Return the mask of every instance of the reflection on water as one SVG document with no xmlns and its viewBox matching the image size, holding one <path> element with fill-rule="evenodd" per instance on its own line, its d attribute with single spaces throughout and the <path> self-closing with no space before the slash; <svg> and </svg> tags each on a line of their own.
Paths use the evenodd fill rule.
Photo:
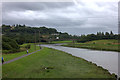
<svg viewBox="0 0 120 80">
<path fill-rule="evenodd" d="M 101 66 L 106 69 L 109 70 L 110 73 L 113 73 L 118 74 L 118 52 L 108 51 L 101 51 L 93 50 L 85 49 L 77 48 L 65 47 L 61 46 L 57 45 L 59 46 L 53 45 L 42 45 L 42 46 L 56 49 L 66 52 L 73 55 L 74 56 L 80 57 L 88 61 L 90 61 L 97 64 L 99 66 Z"/>
</svg>

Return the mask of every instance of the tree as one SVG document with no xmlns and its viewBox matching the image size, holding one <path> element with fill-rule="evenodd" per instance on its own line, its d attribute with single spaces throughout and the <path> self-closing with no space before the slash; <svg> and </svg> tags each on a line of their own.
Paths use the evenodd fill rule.
<svg viewBox="0 0 120 80">
<path fill-rule="evenodd" d="M 110 31 L 110 35 L 114 35 L 112 31 Z"/>
<path fill-rule="evenodd" d="M 12 48 L 10 45 L 4 42 L 2 42 L 2 49 L 5 50 L 11 50 Z"/>
<path fill-rule="evenodd" d="M 102 32 L 102 36 L 104 36 L 104 32 Z"/>
<path fill-rule="evenodd" d="M 109 36 L 109 33 L 107 32 L 104 34 L 107 36 Z"/>
<path fill-rule="evenodd" d="M 25 23 L 23 26 L 24 27 L 26 27 Z"/>
<path fill-rule="evenodd" d="M 99 36 L 103 34 L 101 32 L 97 32 L 98 37 Z"/>
</svg>

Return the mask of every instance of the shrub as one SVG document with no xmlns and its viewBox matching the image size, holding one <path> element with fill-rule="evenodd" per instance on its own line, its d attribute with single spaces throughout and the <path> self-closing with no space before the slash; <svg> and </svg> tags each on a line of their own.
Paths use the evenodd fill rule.
<svg viewBox="0 0 120 80">
<path fill-rule="evenodd" d="M 109 45 L 111 45 L 111 43 L 106 43 Z"/>
<path fill-rule="evenodd" d="M 31 45 L 30 44 L 28 45 L 25 46 L 26 49 L 30 49 Z"/>
<path fill-rule="evenodd" d="M 16 41 L 7 37 L 3 37 L 2 41 L 3 39 L 2 44 L 3 48 L 2 46 L 3 50 L 5 50 L 18 49 L 20 48 Z"/>
<path fill-rule="evenodd" d="M 2 49 L 5 50 L 11 50 L 12 49 L 11 45 L 8 44 L 4 42 L 2 42 Z"/>
<path fill-rule="evenodd" d="M 41 42 L 48 42 L 45 40 L 41 40 Z"/>
<path fill-rule="evenodd" d="M 12 40 L 11 42 L 7 42 L 11 45 L 11 47 L 15 49 L 19 49 L 20 48 L 18 44 L 16 43 L 17 42 Z"/>
<path fill-rule="evenodd" d="M 7 53 L 18 52 L 20 48 L 16 41 L 7 37 L 4 37 L 4 35 L 2 41 L 3 39 L 2 44 L 3 53 Z"/>
<path fill-rule="evenodd" d="M 2 50 L 2 53 L 9 53 L 11 51 L 9 50 Z"/>
</svg>

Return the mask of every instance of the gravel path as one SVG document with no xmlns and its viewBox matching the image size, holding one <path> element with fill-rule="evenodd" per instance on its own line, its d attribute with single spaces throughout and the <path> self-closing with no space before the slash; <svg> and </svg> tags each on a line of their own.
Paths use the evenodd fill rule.
<svg viewBox="0 0 120 80">
<path fill-rule="evenodd" d="M 31 53 L 27 54 L 26 54 L 16 58 L 12 59 L 8 61 L 5 61 L 3 64 L 7 64 L 17 60 L 27 56 L 37 52 L 41 50 L 38 50 Z M 2 63 L 0 63 L 1 66 Z"/>
</svg>

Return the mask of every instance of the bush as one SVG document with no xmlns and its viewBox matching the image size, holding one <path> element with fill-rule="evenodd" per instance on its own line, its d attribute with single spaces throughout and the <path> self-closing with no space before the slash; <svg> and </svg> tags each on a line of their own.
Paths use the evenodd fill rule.
<svg viewBox="0 0 120 80">
<path fill-rule="evenodd" d="M 106 43 L 109 45 L 111 45 L 111 43 Z"/>
<path fill-rule="evenodd" d="M 9 53 L 11 51 L 9 50 L 2 50 L 2 53 Z"/>
<path fill-rule="evenodd" d="M 3 35 L 2 44 L 3 48 L 2 46 L 3 50 L 8 50 L 15 49 L 19 49 L 20 48 L 16 41 L 7 37 L 4 37 Z"/>
<path fill-rule="evenodd" d="M 45 40 L 41 40 L 41 42 L 48 42 Z"/>
<path fill-rule="evenodd" d="M 20 48 L 16 41 L 12 40 L 9 42 L 7 43 L 10 44 L 12 48 L 17 49 L 19 49 Z"/>
<path fill-rule="evenodd" d="M 14 49 L 10 50 L 4 50 L 1 52 L 7 54 L 14 53 L 21 51 L 17 49 Z"/>
<path fill-rule="evenodd" d="M 9 53 L 18 52 L 20 48 L 16 41 L 7 37 L 3 36 L 3 37 L 2 41 L 3 39 L 2 44 L 3 53 Z"/>
<path fill-rule="evenodd" d="M 11 50 L 12 49 L 11 45 L 8 44 L 4 42 L 2 42 L 2 49 L 5 50 Z"/>
<path fill-rule="evenodd" d="M 79 40 L 76 42 L 80 43 L 84 43 L 88 41 L 83 40 Z"/>
<path fill-rule="evenodd" d="M 13 49 L 9 51 L 9 53 L 13 53 L 21 51 L 18 49 Z"/>
<path fill-rule="evenodd" d="M 31 45 L 30 44 L 28 45 L 25 46 L 26 49 L 30 49 Z"/>
</svg>

